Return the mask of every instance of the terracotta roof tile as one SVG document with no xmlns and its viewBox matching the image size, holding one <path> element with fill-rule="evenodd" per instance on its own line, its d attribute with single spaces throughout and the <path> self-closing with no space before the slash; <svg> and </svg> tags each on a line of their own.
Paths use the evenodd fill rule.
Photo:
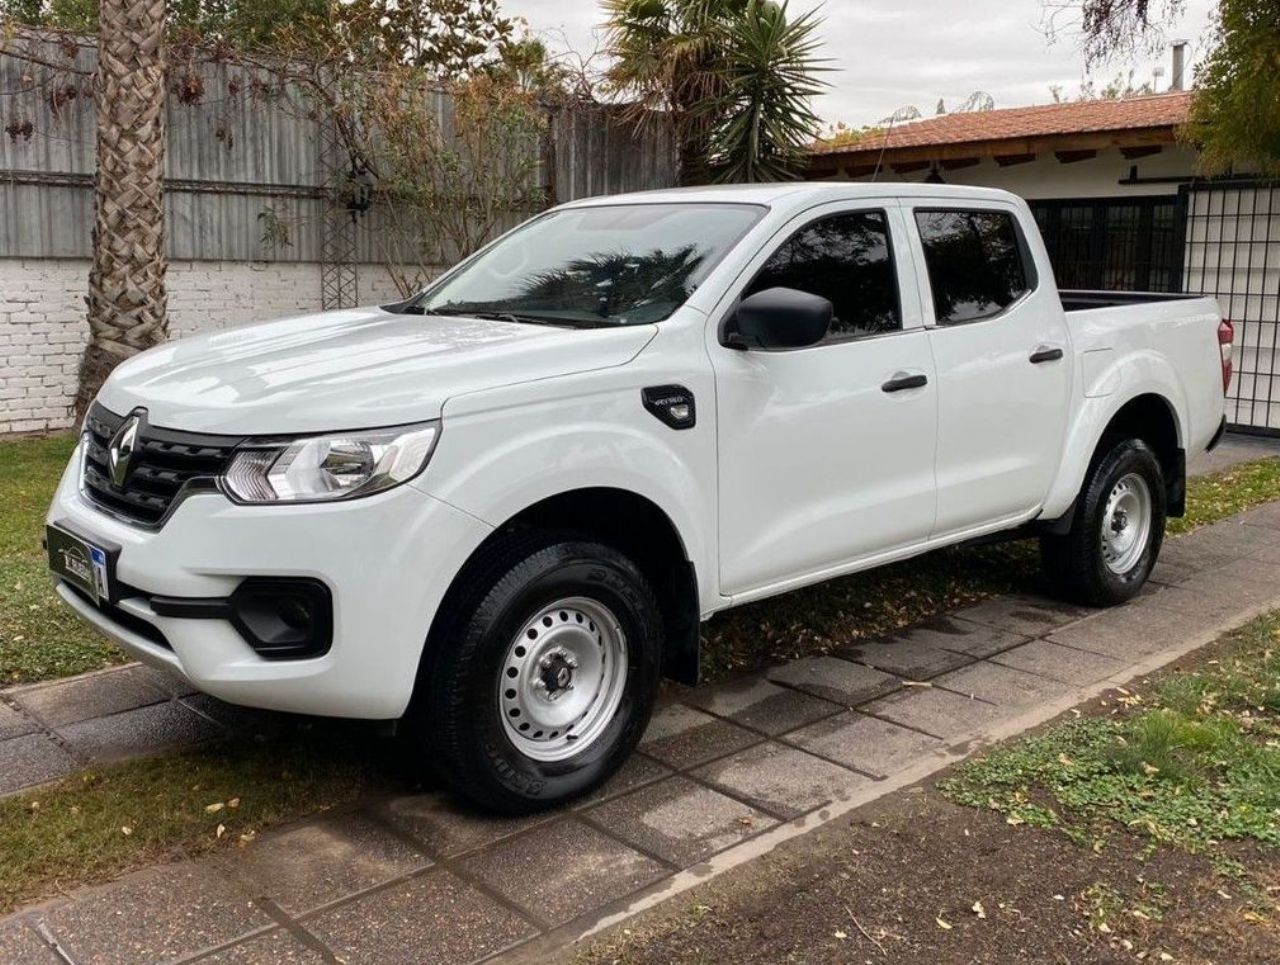
<svg viewBox="0 0 1280 965">
<path fill-rule="evenodd" d="M 1175 126 L 1187 121 L 1191 92 L 1178 92 L 1114 100 L 1101 100 L 942 115 L 895 126 L 886 136 L 870 135 L 854 143 L 819 143 L 812 148 L 814 154 L 857 153 L 872 150 L 951 144 L 1051 135 Z"/>
</svg>

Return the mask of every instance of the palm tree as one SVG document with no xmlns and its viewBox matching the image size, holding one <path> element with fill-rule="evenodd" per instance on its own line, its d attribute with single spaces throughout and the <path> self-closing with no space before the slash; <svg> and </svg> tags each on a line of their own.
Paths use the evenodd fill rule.
<svg viewBox="0 0 1280 965">
<path fill-rule="evenodd" d="M 88 313 L 90 340 L 82 360 L 76 414 L 85 413 L 108 374 L 120 361 L 167 338 L 165 222 L 163 195 L 166 88 L 162 43 L 166 19 L 166 0 L 102 0 L 99 13 L 98 64 L 95 86 L 97 163 L 92 265 L 89 276 Z"/>
<path fill-rule="evenodd" d="M 739 95 L 731 86 L 749 81 L 757 91 L 768 90 L 767 109 L 774 112 L 783 101 L 791 108 L 802 107 L 817 86 L 808 73 L 818 68 L 812 54 L 817 42 L 812 37 L 820 21 L 810 13 L 788 27 L 784 5 L 756 0 L 603 0 L 606 16 L 606 50 L 614 59 L 607 78 L 614 91 L 634 97 L 639 116 L 654 110 L 668 111 L 678 139 L 680 180 L 684 184 L 702 184 L 712 179 L 710 159 L 732 143 L 732 151 L 748 150 L 768 154 L 779 148 L 783 156 L 793 157 L 791 129 L 798 120 L 811 125 L 810 137 L 817 131 L 817 119 L 797 109 L 790 120 L 755 126 L 756 136 L 721 141 L 718 148 L 712 141 Z M 779 166 L 747 164 L 747 170 L 762 177 L 778 174 Z M 777 94 L 799 78 L 798 88 L 789 100 Z M 783 134 L 783 143 L 775 146 L 770 138 Z"/>
<path fill-rule="evenodd" d="M 813 75 L 827 68 L 814 56 L 819 43 L 815 33 L 820 23 L 812 10 L 789 22 L 785 4 L 750 0 L 743 14 L 720 26 L 722 61 L 720 70 L 725 82 L 718 95 L 700 104 L 697 112 L 713 120 L 709 139 L 714 180 L 736 182 L 778 181 L 794 177 L 818 131 L 820 120 L 810 107 L 810 100 L 826 86 Z"/>
<path fill-rule="evenodd" d="M 606 49 L 615 58 L 607 76 L 612 89 L 635 97 L 639 116 L 654 110 L 668 111 L 677 135 L 681 184 L 700 184 L 709 180 L 708 168 L 710 119 L 696 111 L 699 104 L 720 94 L 724 84 L 716 42 L 720 26 L 742 12 L 748 0 L 602 0 L 606 14 Z"/>
</svg>

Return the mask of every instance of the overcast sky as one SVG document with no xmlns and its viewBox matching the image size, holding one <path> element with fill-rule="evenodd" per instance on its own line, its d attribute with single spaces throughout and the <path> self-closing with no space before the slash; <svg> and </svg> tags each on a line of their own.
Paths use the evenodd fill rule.
<svg viewBox="0 0 1280 965">
<path fill-rule="evenodd" d="M 955 107 L 976 89 L 991 93 L 998 108 L 1051 102 L 1050 85 L 1061 84 L 1069 96 L 1076 93 L 1085 75 L 1076 37 L 1063 36 L 1050 45 L 1043 30 L 1043 0 L 828 0 L 823 6 L 825 55 L 832 59 L 831 89 L 815 106 L 825 123 L 841 120 L 854 126 L 876 122 L 904 105 L 915 105 L 926 115 L 932 115 L 940 97 Z M 506 14 L 520 16 L 555 50 L 567 45 L 587 54 L 599 45 L 600 8 L 591 0 L 501 0 Z M 1190 59 L 1197 59 L 1206 39 L 1212 0 L 1186 0 L 1184 14 L 1164 27 L 1167 39 L 1184 38 L 1192 42 Z M 1133 67 L 1135 84 L 1150 80 L 1157 64 L 1166 69 L 1157 89 L 1164 90 L 1170 81 L 1168 49 L 1150 57 L 1143 55 L 1096 69 L 1098 86 Z M 791 9 L 798 11 L 820 5 L 814 0 L 791 0 Z M 1059 22 L 1069 24 L 1072 17 L 1064 15 Z"/>
</svg>

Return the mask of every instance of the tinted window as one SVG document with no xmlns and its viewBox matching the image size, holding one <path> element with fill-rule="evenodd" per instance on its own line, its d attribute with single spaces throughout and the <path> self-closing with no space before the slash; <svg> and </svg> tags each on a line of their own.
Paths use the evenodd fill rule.
<svg viewBox="0 0 1280 965">
<path fill-rule="evenodd" d="M 827 298 L 834 306 L 830 338 L 874 335 L 901 329 L 897 282 L 889 246 L 888 230 L 884 213 L 871 211 L 835 215 L 816 222 L 798 231 L 772 255 L 743 295 L 775 287 L 788 287 Z"/>
<path fill-rule="evenodd" d="M 984 318 L 998 313 L 1022 296 L 1029 287 L 1014 219 L 1009 213 L 996 211 L 916 210 L 915 217 L 921 236 L 933 298 L 936 319 L 939 324 L 954 324 Z"/>
</svg>

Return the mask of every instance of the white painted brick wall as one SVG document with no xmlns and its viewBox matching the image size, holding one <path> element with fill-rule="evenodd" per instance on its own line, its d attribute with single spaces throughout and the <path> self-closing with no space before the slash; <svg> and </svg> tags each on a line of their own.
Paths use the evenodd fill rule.
<svg viewBox="0 0 1280 965">
<path fill-rule="evenodd" d="M 85 297 L 89 267 L 88 260 L 46 259 L 0 259 L 0 434 L 50 431 L 69 427 L 79 362 L 87 339 Z M 320 309 L 320 266 L 314 263 L 172 262 L 168 271 L 170 334 L 174 338 Z M 363 304 L 387 303 L 400 297 L 386 270 L 377 264 L 358 266 L 359 301 Z"/>
</svg>

